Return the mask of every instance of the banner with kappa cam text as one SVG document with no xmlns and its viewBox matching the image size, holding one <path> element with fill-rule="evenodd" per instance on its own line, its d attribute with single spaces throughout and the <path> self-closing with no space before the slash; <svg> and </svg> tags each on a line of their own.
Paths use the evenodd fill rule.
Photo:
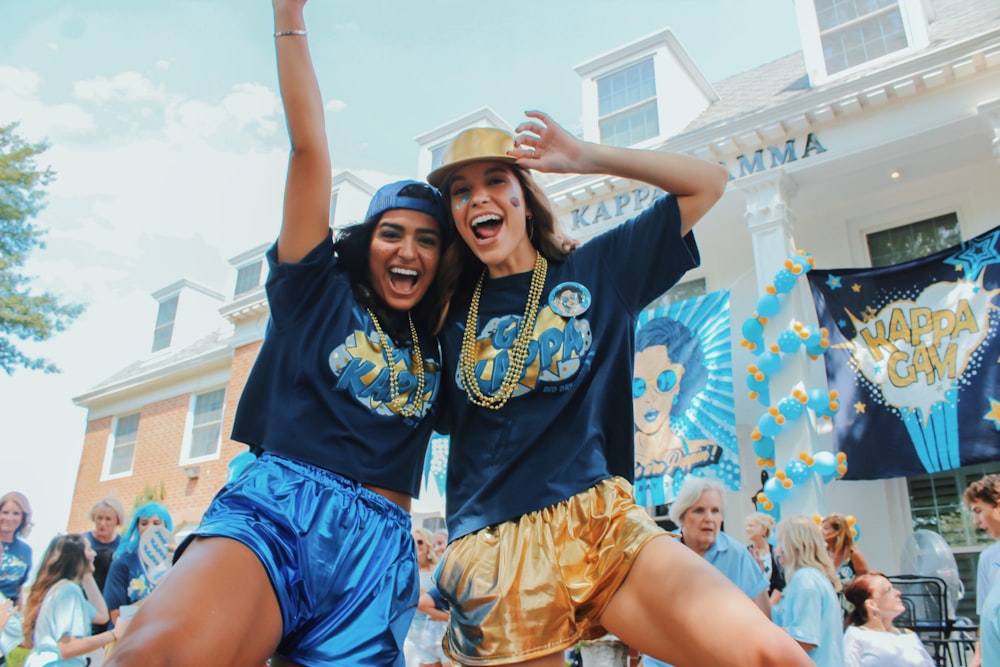
<svg viewBox="0 0 1000 667">
<path fill-rule="evenodd" d="M 690 474 L 716 478 L 733 490 L 739 490 L 740 472 L 735 425 L 735 413 L 728 289 L 642 312 L 637 323 L 635 364 L 633 374 L 633 400 L 635 451 L 635 493 L 638 504 L 645 506 L 671 503 L 684 477 Z"/>
<path fill-rule="evenodd" d="M 1000 252 L 1000 226 L 969 241 L 921 259 L 877 269 L 812 270 L 808 275 L 820 324 L 828 330 L 830 346 L 825 358 L 829 389 L 838 391 L 840 408 L 833 417 L 834 448 L 847 454 L 848 471 L 844 479 L 876 479 L 930 473 L 1000 459 Z"/>
</svg>

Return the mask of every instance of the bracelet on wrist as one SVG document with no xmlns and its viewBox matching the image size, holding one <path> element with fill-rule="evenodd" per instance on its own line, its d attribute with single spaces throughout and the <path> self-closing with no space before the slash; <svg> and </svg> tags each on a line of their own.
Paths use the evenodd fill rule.
<svg viewBox="0 0 1000 667">
<path fill-rule="evenodd" d="M 288 30 L 286 31 L 279 31 L 274 33 L 274 38 L 277 38 L 287 36 L 307 36 L 307 30 Z"/>
<path fill-rule="evenodd" d="M 110 629 L 108 632 L 111 634 L 113 643 L 114 642 L 118 642 L 118 638 L 114 630 Z"/>
</svg>

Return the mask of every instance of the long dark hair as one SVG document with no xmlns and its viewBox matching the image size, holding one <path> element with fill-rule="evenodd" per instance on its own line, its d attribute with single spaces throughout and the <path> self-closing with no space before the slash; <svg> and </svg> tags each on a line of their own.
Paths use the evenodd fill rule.
<svg viewBox="0 0 1000 667">
<path fill-rule="evenodd" d="M 874 581 L 880 577 L 888 580 L 887 576 L 879 572 L 870 572 L 865 574 L 857 576 L 850 581 L 844 589 L 844 597 L 853 607 L 847 617 L 847 624 L 853 626 L 863 626 L 869 621 L 869 613 L 864 603 L 874 595 Z"/>
<path fill-rule="evenodd" d="M 25 604 L 24 623 L 24 634 L 27 647 L 31 646 L 33 632 L 39 611 L 46 594 L 55 584 L 64 579 L 79 582 L 86 573 L 88 568 L 85 539 L 81 535 L 70 534 L 55 537 L 49 544 L 42 558 L 42 563 Z"/>
<path fill-rule="evenodd" d="M 532 244 L 549 262 L 562 263 L 572 251 L 563 246 L 568 238 L 562 231 L 547 197 L 528 172 L 517 165 L 500 163 L 511 170 L 520 183 L 525 199 L 526 210 L 532 211 L 528 232 Z M 452 303 L 468 300 L 485 266 L 461 239 L 453 243 L 443 255 L 438 277 L 440 288 L 441 305 L 439 310 L 442 323 Z M 449 178 L 441 187 L 441 192 L 449 218 L 449 222 L 453 225 Z"/>
<path fill-rule="evenodd" d="M 369 271 L 370 248 L 375 229 L 381 215 L 338 230 L 334 244 L 334 249 L 338 256 L 338 263 L 347 271 L 356 300 L 376 314 L 382 327 L 389 336 L 398 344 L 411 338 L 408 326 L 372 289 Z M 423 297 L 409 312 L 418 331 L 435 335 L 443 318 L 439 283 L 437 275 Z M 441 231 L 441 253 L 439 261 L 439 272 L 444 260 L 449 235 Z"/>
</svg>

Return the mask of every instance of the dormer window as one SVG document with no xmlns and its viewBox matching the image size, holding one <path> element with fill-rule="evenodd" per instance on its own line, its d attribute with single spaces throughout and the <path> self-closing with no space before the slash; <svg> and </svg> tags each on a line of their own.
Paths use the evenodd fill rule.
<svg viewBox="0 0 1000 667">
<path fill-rule="evenodd" d="M 237 271 L 236 285 L 234 292 L 234 297 L 238 297 L 257 288 L 260 284 L 262 260 L 258 260 L 251 264 L 240 267 Z"/>
<path fill-rule="evenodd" d="M 818 25 L 828 74 L 833 74 L 862 64 L 907 47 L 908 43 L 898 0 L 815 0 Z"/>
<path fill-rule="evenodd" d="M 614 146 L 630 146 L 649 138 L 659 136 L 659 126 L 653 58 L 647 59 L 597 79 L 599 125 L 600 129 L 601 143 Z"/>
<path fill-rule="evenodd" d="M 925 46 L 928 42 L 926 19 L 921 0 L 796 0 L 797 9 L 804 53 L 811 82 L 816 85 L 894 54 L 900 54 Z"/>
<path fill-rule="evenodd" d="M 160 301 L 158 311 L 154 333 L 154 339 L 152 349 L 154 353 L 170 346 L 179 299 L 179 295 L 175 295 Z"/>
</svg>

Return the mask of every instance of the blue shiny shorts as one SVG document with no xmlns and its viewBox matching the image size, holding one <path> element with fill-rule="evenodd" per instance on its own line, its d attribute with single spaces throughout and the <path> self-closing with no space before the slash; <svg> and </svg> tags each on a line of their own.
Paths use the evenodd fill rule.
<svg viewBox="0 0 1000 667">
<path fill-rule="evenodd" d="M 402 647 L 416 607 L 419 591 L 418 575 L 409 514 L 393 502 L 338 474 L 266 452 L 219 492 L 205 514 L 199 527 L 190 537 L 226 537 L 243 543 L 258 556 L 269 576 L 283 615 L 284 629 L 277 653 L 301 665 L 404 665 Z M 177 559 L 189 542 L 178 548 Z"/>
</svg>

